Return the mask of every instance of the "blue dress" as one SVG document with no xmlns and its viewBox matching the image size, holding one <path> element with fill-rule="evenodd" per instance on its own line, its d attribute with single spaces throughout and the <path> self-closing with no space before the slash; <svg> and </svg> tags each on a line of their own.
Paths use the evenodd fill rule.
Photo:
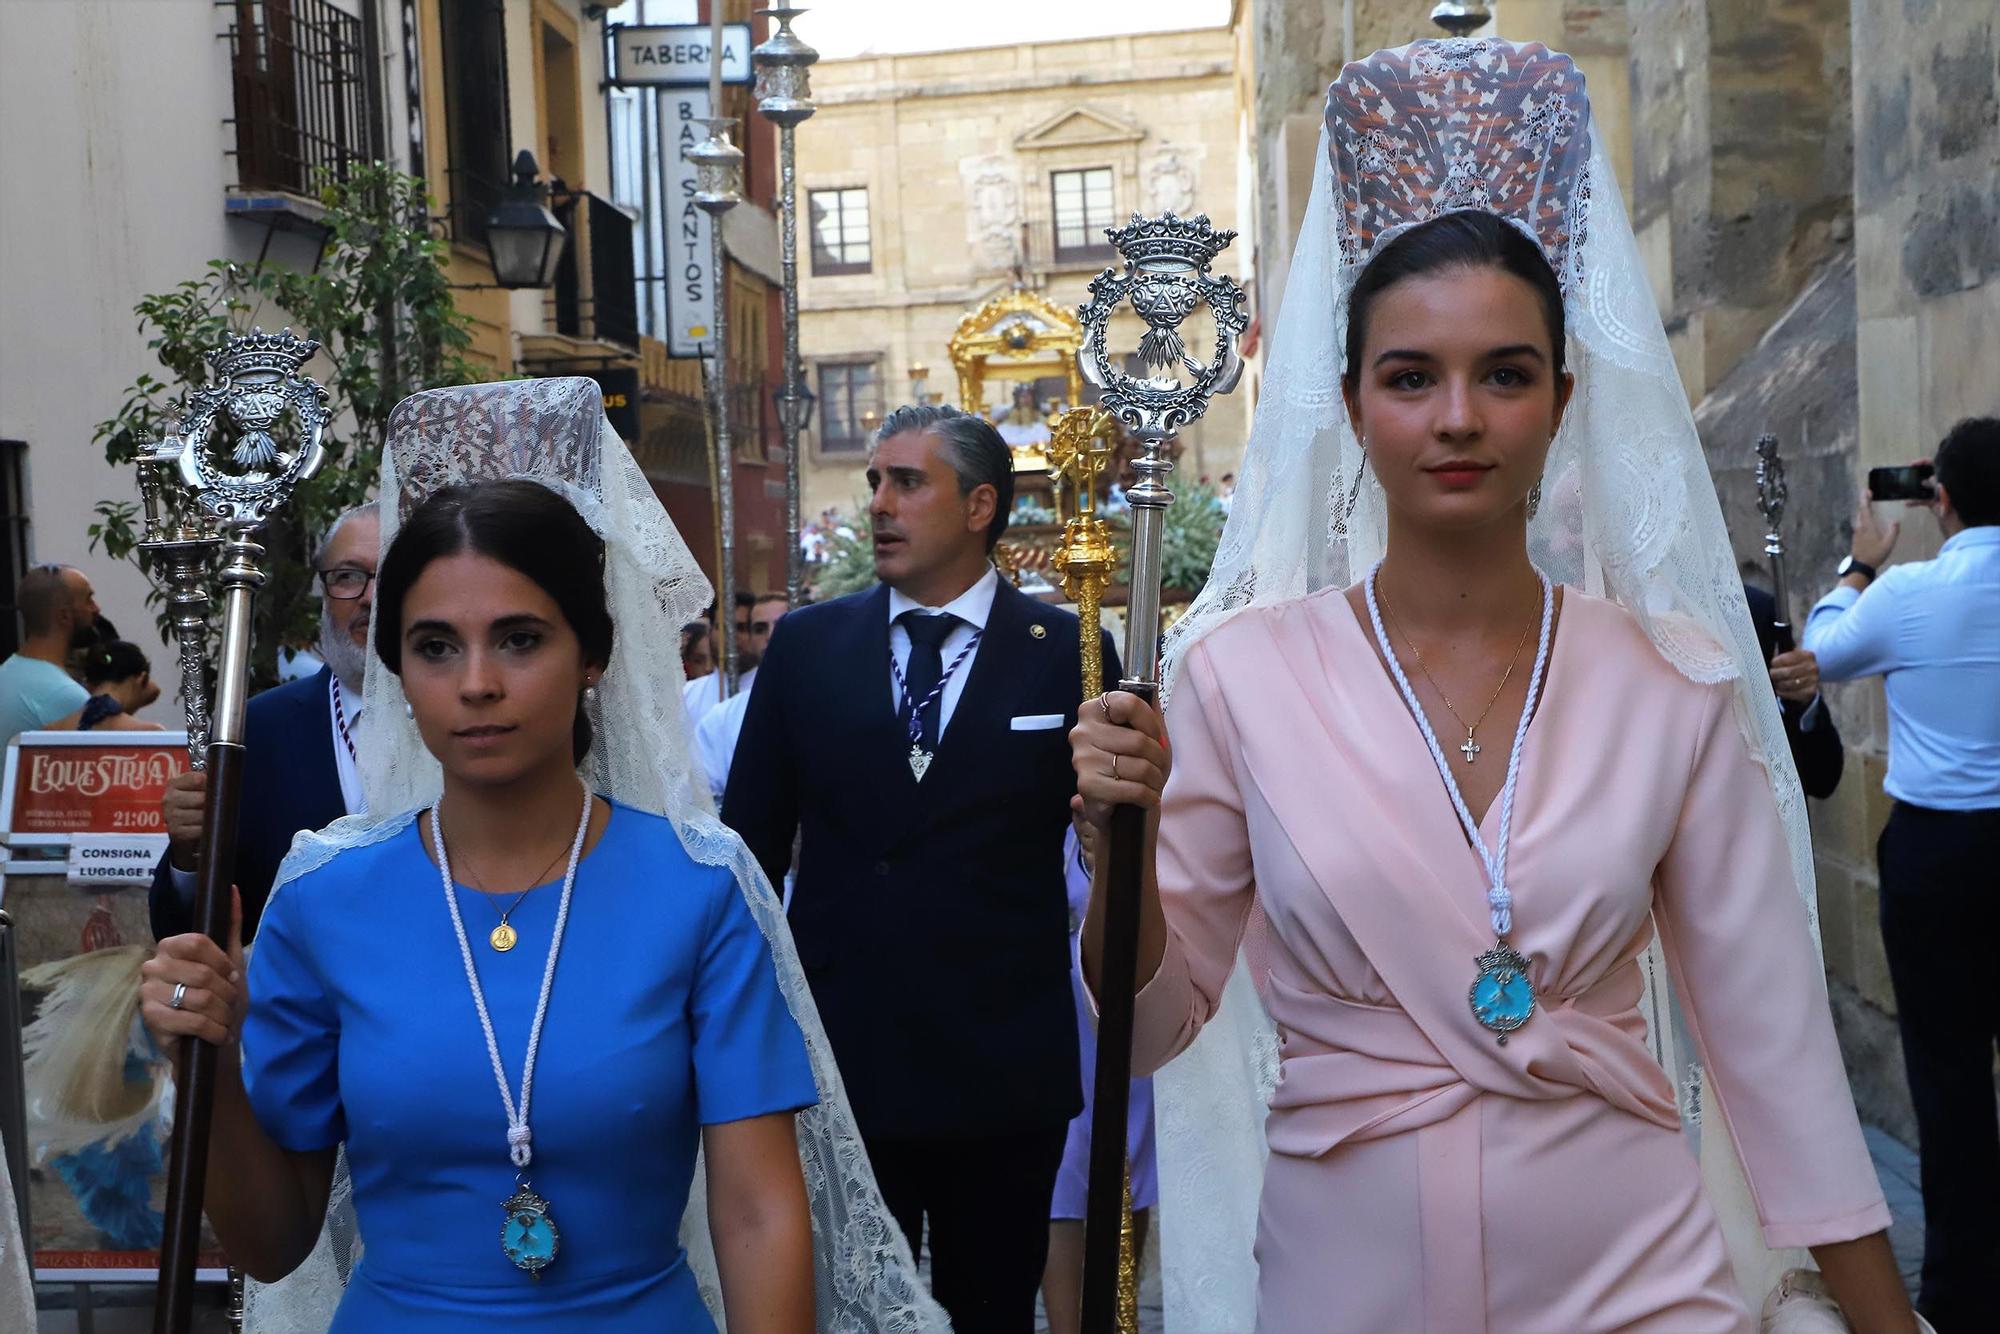
<svg viewBox="0 0 2000 1334">
<path fill-rule="evenodd" d="M 273 895 L 248 967 L 252 1006 L 242 1034 L 244 1080 L 258 1122 L 279 1145 L 297 1152 L 346 1145 L 364 1247 L 331 1333 L 488 1334 L 492 1331 L 712 1331 L 678 1238 L 702 1126 L 809 1107 L 818 1100 L 803 1039 L 780 992 L 767 945 L 729 870 L 693 862 L 668 821 L 616 803 L 601 837 L 580 864 L 538 1056 L 530 1113 L 534 1158 L 526 1176 L 561 1233 L 559 1254 L 536 1281 L 501 1253 L 502 1203 L 517 1187 L 506 1144 L 506 1119 L 435 867 L 423 849 L 417 820 L 380 844 L 349 850 Z M 560 880 L 531 890 L 509 917 L 521 940 L 507 955 L 486 944 L 499 912 L 463 886 L 459 902 L 508 1080 L 516 1094 L 560 895 Z"/>
</svg>

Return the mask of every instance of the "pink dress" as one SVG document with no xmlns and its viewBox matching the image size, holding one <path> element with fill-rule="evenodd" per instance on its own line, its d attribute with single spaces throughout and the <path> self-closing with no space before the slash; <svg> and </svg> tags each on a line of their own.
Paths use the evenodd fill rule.
<svg viewBox="0 0 2000 1334">
<path fill-rule="evenodd" d="M 1775 802 L 1733 719 L 1730 688 L 1691 683 L 1664 661 L 1621 607 L 1567 589 L 1542 701 L 1525 741 L 1509 860 L 1517 949 L 1529 957 L 1539 1008 L 1504 1047 L 1472 1017 L 1467 998 L 1478 954 L 1492 946 L 1482 875 L 1415 723 L 1340 591 L 1240 614 L 1189 653 L 1167 717 L 1174 758 L 1162 823 L 1158 873 L 1170 935 L 1161 969 L 1137 999 L 1134 1071 L 1151 1072 L 1186 1046 L 1215 1009 L 1254 903 L 1268 921 L 1255 976 L 1279 1032 L 1280 1056 L 1257 1238 L 1260 1331 L 1407 1334 L 1584 1334 L 1588 1331 L 1745 1334 L 1752 1329 L 1665 1075 L 1646 1047 L 1639 959 L 1657 928 L 1713 1091 L 1705 1123 L 1736 1142 L 1769 1246 L 1790 1247 L 1851 1239 L 1885 1229 L 1890 1219 L 1860 1134 Z M 1481 834 L 1492 845 L 1500 812 L 1495 799 Z"/>
</svg>

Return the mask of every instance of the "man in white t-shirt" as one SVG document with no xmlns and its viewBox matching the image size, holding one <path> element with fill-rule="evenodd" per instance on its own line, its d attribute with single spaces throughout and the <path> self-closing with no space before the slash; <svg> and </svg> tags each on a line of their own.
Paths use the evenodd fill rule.
<svg viewBox="0 0 2000 1334">
<path fill-rule="evenodd" d="M 72 567 L 52 564 L 33 568 L 20 580 L 15 599 L 23 624 L 19 650 L 0 665 L 0 746 L 10 742 L 21 732 L 42 728 L 82 708 L 90 693 L 70 675 L 65 665 L 73 649 L 94 641 L 98 610 L 88 577 Z"/>
<path fill-rule="evenodd" d="M 747 709 L 750 682 L 748 676 L 735 696 L 709 709 L 695 726 L 694 749 L 719 809 Z M 759 662 L 778 621 L 789 609 L 789 602 L 782 594 L 760 598 L 751 608 L 749 637 L 753 652 Z"/>
<path fill-rule="evenodd" d="M 779 605 L 777 615 L 782 615 L 786 600 L 782 594 L 759 594 L 745 591 L 737 593 L 734 620 L 736 664 L 738 675 L 736 694 L 747 694 L 754 683 L 776 616 L 763 617 L 762 613 L 774 599 Z M 722 664 L 718 653 L 715 671 L 686 682 L 682 691 L 691 745 L 701 724 L 709 712 L 724 702 Z"/>
</svg>

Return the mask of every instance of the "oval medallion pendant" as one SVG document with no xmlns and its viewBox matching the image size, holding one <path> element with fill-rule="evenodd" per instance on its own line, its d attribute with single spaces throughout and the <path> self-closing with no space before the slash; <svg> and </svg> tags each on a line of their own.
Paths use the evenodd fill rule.
<svg viewBox="0 0 2000 1334">
<path fill-rule="evenodd" d="M 1533 985 L 1527 974 L 1528 960 L 1502 941 L 1496 941 L 1494 948 L 1474 958 L 1479 971 L 1470 989 L 1468 999 L 1475 1018 L 1483 1027 L 1498 1034 L 1498 1043 L 1505 1045 L 1508 1034 L 1521 1028 L 1533 1014 L 1536 1000 Z"/>
<path fill-rule="evenodd" d="M 538 1280 L 540 1271 L 552 1262 L 558 1252 L 560 1241 L 559 1232 L 548 1212 L 548 1202 L 524 1183 L 502 1205 L 506 1215 L 501 1236 L 502 1250 L 512 1263 Z"/>
<path fill-rule="evenodd" d="M 500 924 L 496 925 L 489 934 L 489 943 L 496 952 L 506 953 L 514 948 L 519 938 L 513 927 L 503 920 Z"/>
</svg>

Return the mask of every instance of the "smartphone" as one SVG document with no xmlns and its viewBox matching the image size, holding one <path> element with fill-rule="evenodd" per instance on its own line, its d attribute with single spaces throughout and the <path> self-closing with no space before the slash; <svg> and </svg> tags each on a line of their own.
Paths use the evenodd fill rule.
<svg viewBox="0 0 2000 1334">
<path fill-rule="evenodd" d="M 1934 472 L 1932 465 L 1925 463 L 1871 468 L 1868 474 L 1868 490 L 1873 501 L 1928 501 L 1935 498 L 1935 489 L 1929 484 Z"/>
</svg>

